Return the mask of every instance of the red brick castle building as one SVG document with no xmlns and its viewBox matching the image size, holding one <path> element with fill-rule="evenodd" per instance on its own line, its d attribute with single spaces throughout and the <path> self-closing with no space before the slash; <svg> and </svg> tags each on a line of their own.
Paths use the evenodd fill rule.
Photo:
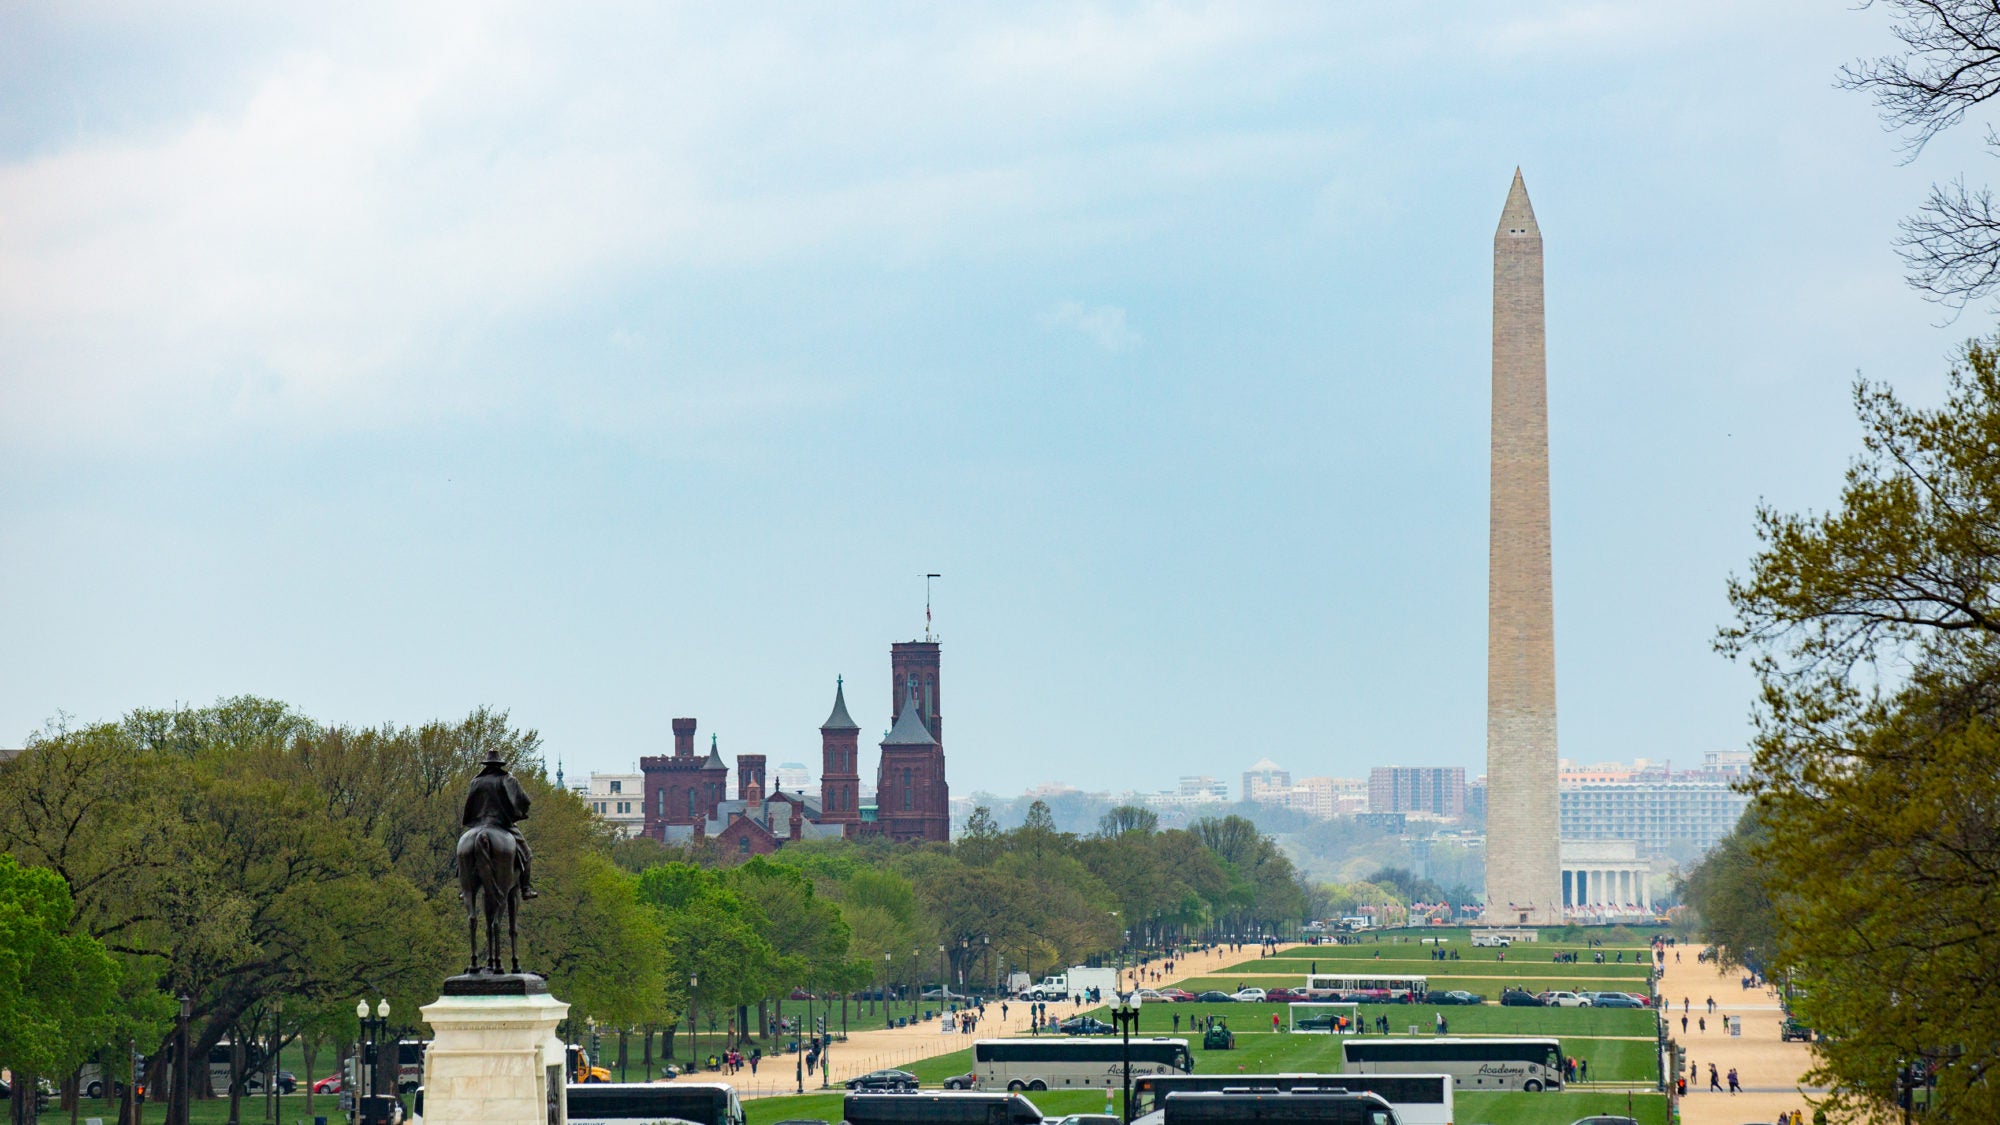
<svg viewBox="0 0 2000 1125">
<path fill-rule="evenodd" d="M 821 786 L 817 797 L 766 789 L 765 754 L 738 755 L 736 798 L 727 795 L 729 770 L 712 735 L 708 755 L 695 755 L 695 718 L 673 719 L 674 754 L 642 757 L 644 835 L 665 842 L 712 840 L 725 856 L 744 858 L 774 851 L 788 842 L 801 839 L 885 837 L 898 841 L 949 841 L 949 796 L 942 742 L 939 643 L 929 639 L 892 645 L 892 724 L 879 746 L 876 805 L 862 804 L 858 756 L 860 728 L 849 714 L 839 678 L 832 710 L 820 729 L 822 759 Z"/>
</svg>

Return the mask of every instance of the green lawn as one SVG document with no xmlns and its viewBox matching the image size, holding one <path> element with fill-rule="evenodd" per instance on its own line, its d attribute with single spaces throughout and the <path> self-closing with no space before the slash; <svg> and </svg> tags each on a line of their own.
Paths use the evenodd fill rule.
<svg viewBox="0 0 2000 1125">
<path fill-rule="evenodd" d="M 1434 1013 L 1443 1013 L 1453 1034 L 1538 1034 L 1592 1036 L 1638 1036 L 1652 1039 L 1656 1033 L 1656 1015 L 1643 1009 L 1507 1007 L 1490 1003 L 1476 1006 L 1433 1006 L 1418 1004 L 1360 1005 L 1359 1013 L 1364 1022 L 1387 1016 L 1392 1034 L 1404 1034 L 1413 1023 L 1427 1034 L 1432 1030 Z M 1136 1033 L 1148 1035 L 1187 1034 L 1194 1020 L 1214 1014 L 1239 1031 L 1270 1031 L 1272 1014 L 1279 1016 L 1281 1029 L 1288 1023 L 1286 1004 L 1244 1002 L 1211 1004 L 1198 1003 L 1142 1004 Z M 1109 1023 L 1108 1009 L 1100 1007 L 1085 1012 Z"/>
<path fill-rule="evenodd" d="M 1583 1117 L 1596 1114 L 1631 1115 L 1644 1125 L 1668 1125 L 1668 1108 L 1665 1094 L 1627 1094 L 1565 1091 L 1561 1093 L 1463 1093 L 1455 1096 L 1455 1117 L 1459 1125 L 1566 1125 Z"/>
</svg>

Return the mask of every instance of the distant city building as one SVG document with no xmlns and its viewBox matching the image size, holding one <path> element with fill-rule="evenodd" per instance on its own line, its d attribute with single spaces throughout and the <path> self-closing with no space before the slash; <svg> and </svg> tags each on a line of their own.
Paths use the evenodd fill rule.
<svg viewBox="0 0 2000 1125">
<path fill-rule="evenodd" d="M 1249 802 L 1282 801 L 1292 785 L 1290 773 L 1266 757 L 1260 760 L 1242 775 L 1242 799 Z"/>
<path fill-rule="evenodd" d="M 1204 797 L 1212 800 L 1226 803 L 1229 799 L 1229 791 L 1226 782 L 1205 775 L 1179 777 L 1177 795 L 1191 797 Z"/>
<path fill-rule="evenodd" d="M 1644 855 L 1667 853 L 1692 856 L 1704 853 L 1733 829 L 1749 802 L 1749 796 L 1732 790 L 1730 779 L 1694 779 L 1683 773 L 1671 779 L 1575 784 L 1560 789 L 1559 798 L 1562 838 L 1566 841 L 1624 840 L 1634 843 Z"/>
<path fill-rule="evenodd" d="M 892 644 L 892 724 L 880 745 L 875 801 L 866 803 L 858 765 L 859 727 L 848 714 L 840 680 L 830 716 L 820 727 L 822 758 L 820 793 L 808 796 L 809 772 L 796 761 L 779 766 L 776 785 L 768 781 L 765 754 L 744 754 L 737 757 L 737 796 L 728 798 L 729 770 L 714 735 L 706 757 L 695 754 L 696 719 L 673 718 L 674 753 L 641 758 L 636 801 L 640 833 L 665 842 L 712 841 L 727 862 L 767 853 L 800 839 L 885 836 L 896 841 L 949 841 L 951 807 L 941 738 L 940 645 L 928 639 Z M 626 775 L 619 776 L 620 789 L 632 788 Z M 606 796 L 612 805 L 628 802 Z"/>
<path fill-rule="evenodd" d="M 1584 841 L 1565 839 L 1561 843 L 1563 904 L 1569 917 L 1590 920 L 1606 920 L 1651 914 L 1650 878 L 1651 864 L 1639 856 L 1637 846 L 1630 840 Z"/>
<path fill-rule="evenodd" d="M 593 773 L 576 791 L 595 815 L 618 830 L 621 836 L 630 837 L 643 833 L 645 817 L 643 807 L 644 777 L 642 773 L 618 774 Z"/>
<path fill-rule="evenodd" d="M 1407 828 L 1407 814 L 1398 812 L 1364 812 L 1355 814 L 1354 819 L 1359 824 L 1376 828 L 1388 834 L 1402 834 Z"/>
<path fill-rule="evenodd" d="M 1463 767 L 1377 767 L 1371 770 L 1368 787 L 1368 810 L 1377 813 L 1425 813 L 1442 818 L 1455 818 L 1463 815 L 1465 808 L 1465 772 Z"/>
<path fill-rule="evenodd" d="M 1486 775 L 1481 775 L 1468 783 L 1466 790 L 1465 813 L 1466 818 L 1482 820 L 1486 817 L 1488 788 Z"/>
<path fill-rule="evenodd" d="M 1136 802 L 1158 810 L 1183 810 L 1199 806 L 1226 803 L 1230 800 L 1228 783 L 1206 775 L 1192 775 L 1179 778 L 1177 790 L 1150 794 L 1133 794 Z"/>
<path fill-rule="evenodd" d="M 808 766 L 804 763 L 794 761 L 781 763 L 772 770 L 773 785 L 782 791 L 800 793 L 810 793 L 813 788 L 813 776 Z"/>
</svg>

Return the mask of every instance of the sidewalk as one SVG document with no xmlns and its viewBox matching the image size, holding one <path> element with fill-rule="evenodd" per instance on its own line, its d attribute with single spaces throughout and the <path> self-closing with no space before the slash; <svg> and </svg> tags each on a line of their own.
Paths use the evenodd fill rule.
<svg viewBox="0 0 2000 1125">
<path fill-rule="evenodd" d="M 1002 1020 L 1000 1003 L 990 1001 L 972 1034 L 942 1034 L 939 1018 L 899 1028 L 872 1026 L 884 1018 L 879 1004 L 873 1014 L 864 1014 L 868 1005 L 849 1003 L 847 1040 L 832 1044 L 826 1056 L 830 1071 L 824 1078 L 834 1089 L 851 1077 L 890 1067 L 906 1068 L 912 1063 L 969 1048 L 975 1039 L 1027 1034 L 1031 1025 L 1029 1003 L 1008 1001 L 1006 1019 Z M 775 1055 L 764 1058 L 755 1076 L 746 1067 L 734 1075 L 705 1072 L 685 1075 L 676 1081 L 728 1081 L 742 1098 L 797 1093 L 797 1055 Z M 1153 970 L 1128 969 L 1121 977 L 1121 987 L 1162 988 L 1181 980 L 1203 976 L 1257 957 L 1256 945 L 1238 951 L 1218 950 L 1178 957 L 1174 973 L 1164 981 L 1151 980 Z M 1059 1020 L 1103 1005 L 1091 1003 L 1072 1004 L 1052 1001 L 1047 1004 L 1048 1015 Z M 806 1075 L 806 1092 L 820 1089 L 821 1075 Z M 803 1015 L 804 1002 L 786 1004 L 787 1014 Z M 909 1015 L 908 1002 L 897 1002 L 891 1006 L 898 1015 Z M 839 1014 L 836 1006 L 828 1027 L 838 1028 Z M 1280 944 L 1281 951 L 1295 946 Z"/>
<path fill-rule="evenodd" d="M 1697 946 L 1680 946 L 1681 962 L 1677 964 L 1671 947 L 1658 988 L 1672 1010 L 1662 1013 L 1669 1021 L 1669 1036 L 1684 1047 L 1687 1060 L 1699 1067 L 1699 1078 L 1690 1078 L 1688 1097 L 1682 1102 L 1682 1125 L 1737 1125 L 1743 1121 L 1774 1120 L 1780 1111 L 1811 1109 L 1799 1083 L 1813 1062 L 1808 1044 L 1781 1042 L 1778 1031 L 1784 1016 L 1778 992 L 1770 988 L 1745 990 L 1741 986 L 1742 970 L 1725 971 L 1712 964 L 1696 963 Z M 1707 1072 L 1713 1062 L 1726 1092 L 1728 1070 L 1736 1068 L 1745 1092 L 1735 1095 L 1708 1092 Z M 1727 1031 L 1725 1016 L 1742 1017 L 1742 1037 L 1732 1037 Z M 1689 1000 L 1687 1032 L 1681 1030 L 1683 998 Z M 1714 998 L 1716 1011 L 1709 1015 L 1705 1001 Z M 1697 1019 L 1707 1020 L 1707 1031 L 1698 1030 Z"/>
</svg>

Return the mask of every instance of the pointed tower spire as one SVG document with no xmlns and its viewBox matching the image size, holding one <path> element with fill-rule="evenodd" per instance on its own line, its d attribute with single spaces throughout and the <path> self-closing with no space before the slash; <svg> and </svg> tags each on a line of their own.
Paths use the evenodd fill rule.
<svg viewBox="0 0 2000 1125">
<path fill-rule="evenodd" d="M 819 727 L 823 731 L 860 731 L 859 726 L 851 718 L 844 702 L 844 677 L 837 677 L 836 696 L 832 711 L 827 720 Z"/>
</svg>

